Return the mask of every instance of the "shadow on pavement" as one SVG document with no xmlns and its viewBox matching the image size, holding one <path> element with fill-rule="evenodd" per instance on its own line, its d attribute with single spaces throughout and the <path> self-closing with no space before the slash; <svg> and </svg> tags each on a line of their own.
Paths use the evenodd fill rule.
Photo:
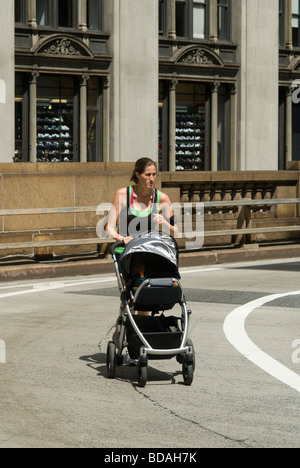
<svg viewBox="0 0 300 468">
<path fill-rule="evenodd" d="M 78 359 L 87 362 L 87 366 L 97 373 L 98 376 L 103 378 L 108 379 L 107 375 L 106 362 L 106 353 L 97 353 L 97 354 L 82 356 Z M 164 385 L 168 381 L 171 385 L 176 383 L 175 376 L 182 374 L 179 371 L 171 373 L 164 372 L 154 368 L 149 365 L 148 368 L 148 379 L 147 386 L 153 382 L 160 382 Z M 122 365 L 122 366 L 117 367 L 116 380 L 129 383 L 134 386 L 137 386 L 137 366 Z"/>
</svg>

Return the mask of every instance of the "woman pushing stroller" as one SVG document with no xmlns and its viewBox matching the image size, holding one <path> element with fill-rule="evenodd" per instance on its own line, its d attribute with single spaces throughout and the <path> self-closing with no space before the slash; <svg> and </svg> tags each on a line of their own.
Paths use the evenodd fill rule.
<svg viewBox="0 0 300 468">
<path fill-rule="evenodd" d="M 112 341 L 108 342 L 107 355 L 107 370 L 109 378 L 115 378 L 117 366 L 123 365 L 123 350 L 127 347 L 130 358 L 138 365 L 138 384 L 143 387 L 147 381 L 147 373 L 148 359 L 170 359 L 174 356 L 183 367 L 184 382 L 187 386 L 192 384 L 195 361 L 192 342 L 188 338 L 189 312 L 179 280 L 178 261 L 178 247 L 175 238 L 178 232 L 169 196 L 155 188 L 157 169 L 155 161 L 147 158 L 137 160 L 131 179 L 134 185 L 117 190 L 107 226 L 108 234 L 118 241 L 111 247 L 121 298 L 120 311 Z M 171 310 L 179 305 L 181 309 L 181 317 L 165 316 L 163 312 Z"/>
<path fill-rule="evenodd" d="M 135 185 L 124 187 L 118 190 L 115 195 L 112 209 L 108 220 L 107 229 L 110 236 L 126 245 L 140 234 L 145 232 L 164 231 L 176 238 L 178 231 L 168 195 L 154 188 L 157 175 L 157 167 L 155 162 L 149 158 L 141 158 L 135 163 L 135 167 L 132 174 L 131 180 Z M 131 270 L 139 268 L 137 264 L 138 259 L 134 257 Z M 146 312 L 137 311 L 136 314 L 141 315 L 146 315 Z M 137 275 L 132 270 L 132 278 Z M 139 272 L 143 272 L 146 268 L 141 268 Z M 119 251 L 121 254 L 124 249 L 121 247 Z"/>
<path fill-rule="evenodd" d="M 126 245 L 134 238 L 143 232 L 148 232 L 160 230 L 169 233 L 173 238 L 177 236 L 178 230 L 175 221 L 170 199 L 167 194 L 160 191 L 155 188 L 155 182 L 157 175 L 157 168 L 156 164 L 152 159 L 146 158 L 142 158 L 137 161 L 132 175 L 131 180 L 135 185 L 122 188 L 116 192 L 111 212 L 108 220 L 107 229 L 109 235 L 117 240 L 122 242 Z M 116 228 L 119 223 L 119 229 Z"/>
</svg>

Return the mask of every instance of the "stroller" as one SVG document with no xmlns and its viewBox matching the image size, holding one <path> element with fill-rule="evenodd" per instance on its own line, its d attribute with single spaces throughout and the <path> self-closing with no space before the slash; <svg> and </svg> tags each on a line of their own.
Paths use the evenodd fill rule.
<svg viewBox="0 0 300 468">
<path fill-rule="evenodd" d="M 183 378 L 185 385 L 192 385 L 195 366 L 195 357 L 193 343 L 188 337 L 189 318 L 191 311 L 187 309 L 186 301 L 179 281 L 180 277 L 178 269 L 178 247 L 174 238 L 161 232 L 144 233 L 133 240 L 124 248 L 124 243 L 118 242 L 112 246 L 112 253 L 121 296 L 120 314 L 116 324 L 116 329 L 112 341 L 108 342 L 107 353 L 107 371 L 109 379 L 115 378 L 117 366 L 122 366 L 124 361 L 123 350 L 127 347 L 130 358 L 137 361 L 138 387 L 145 387 L 147 380 L 147 372 L 148 360 L 169 359 L 176 357 L 178 363 L 182 365 Z M 181 317 L 165 316 L 164 312 L 172 310 L 178 303 L 181 308 Z M 140 314 L 145 315 L 135 315 L 135 310 Z"/>
</svg>

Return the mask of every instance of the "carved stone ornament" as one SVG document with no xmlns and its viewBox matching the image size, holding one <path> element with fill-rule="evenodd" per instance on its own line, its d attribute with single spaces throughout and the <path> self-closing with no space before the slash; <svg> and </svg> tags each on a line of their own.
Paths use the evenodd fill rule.
<svg viewBox="0 0 300 468">
<path fill-rule="evenodd" d="M 221 59 L 212 51 L 205 49 L 201 47 L 194 47 L 184 51 L 179 51 L 176 62 L 181 63 L 194 65 L 201 66 L 219 66 L 219 67 L 224 65 Z"/>
<path fill-rule="evenodd" d="M 74 56 L 78 56 L 82 55 L 81 51 L 74 44 L 73 45 L 69 39 L 63 38 L 65 39 L 57 40 L 52 44 L 47 47 L 43 50 L 43 53 L 47 54 L 60 55 L 66 56 L 70 55 Z"/>
<path fill-rule="evenodd" d="M 210 65 L 213 63 L 212 62 L 211 58 L 207 55 L 205 51 L 200 49 L 194 49 L 186 56 L 181 59 L 181 62 L 186 63 L 190 63 L 200 65 Z"/>
<path fill-rule="evenodd" d="M 93 54 L 90 50 L 85 44 L 70 37 L 60 35 L 58 36 L 48 38 L 36 47 L 35 51 L 35 55 L 43 55 L 61 57 L 88 57 L 93 58 Z"/>
</svg>

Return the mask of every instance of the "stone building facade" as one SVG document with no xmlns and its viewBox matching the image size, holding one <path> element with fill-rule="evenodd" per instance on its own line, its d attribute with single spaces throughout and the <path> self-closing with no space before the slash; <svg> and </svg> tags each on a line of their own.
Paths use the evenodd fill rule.
<svg viewBox="0 0 300 468">
<path fill-rule="evenodd" d="M 160 168 L 167 171 L 273 170 L 284 169 L 288 161 L 300 160 L 300 103 L 297 82 L 300 78 L 300 2 L 289 0 L 14 0 L 0 0 L 1 14 L 1 33 L 5 39 L 0 46 L 0 127 L 2 147 L 0 162 L 23 161 L 60 162 L 129 162 L 146 155 L 159 161 Z"/>
</svg>

